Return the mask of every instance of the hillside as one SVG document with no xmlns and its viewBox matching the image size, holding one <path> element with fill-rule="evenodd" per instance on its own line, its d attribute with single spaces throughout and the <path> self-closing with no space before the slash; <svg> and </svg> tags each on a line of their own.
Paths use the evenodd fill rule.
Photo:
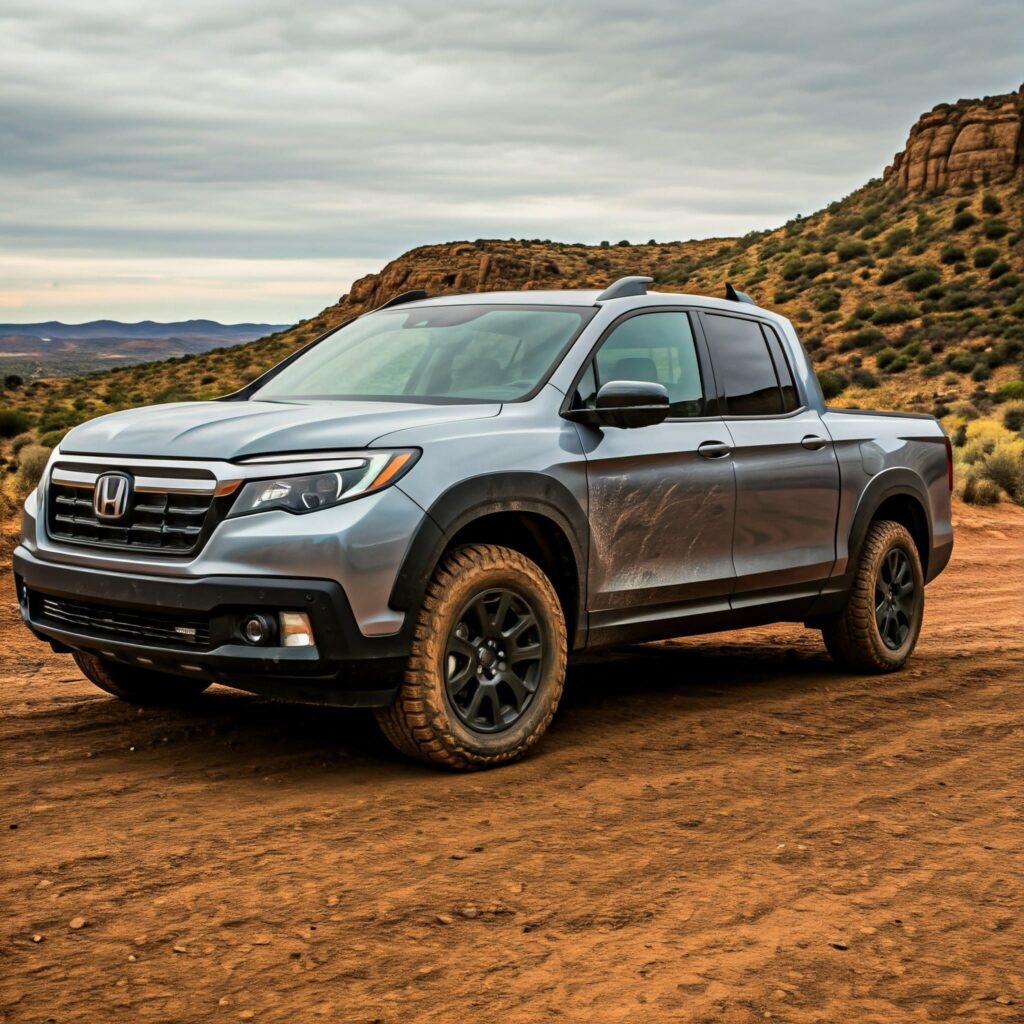
<svg viewBox="0 0 1024 1024">
<path fill-rule="evenodd" d="M 602 286 L 627 273 L 650 274 L 660 290 L 720 295 L 727 279 L 794 321 L 815 362 L 828 397 L 842 404 L 932 412 L 945 418 L 951 434 L 963 427 L 962 442 L 978 431 L 967 424 L 997 414 L 992 445 L 1012 439 L 1021 427 L 1016 405 L 998 407 L 1006 399 L 1024 399 L 1024 165 L 1021 160 L 1024 86 L 1015 94 L 939 105 L 920 119 L 884 174 L 849 196 L 808 217 L 794 219 L 776 230 L 702 241 L 588 245 L 534 240 L 482 240 L 421 247 L 404 254 L 376 274 L 359 279 L 339 302 L 293 328 L 247 345 L 70 380 L 38 381 L 0 393 L 0 405 L 25 418 L 0 430 L 10 435 L 19 426 L 46 445 L 55 444 L 70 425 L 103 412 L 138 404 L 214 397 L 234 389 L 326 329 L 407 289 L 424 288 L 433 294 L 486 290 Z M 1024 500 L 1024 467 L 1019 492 Z"/>
</svg>

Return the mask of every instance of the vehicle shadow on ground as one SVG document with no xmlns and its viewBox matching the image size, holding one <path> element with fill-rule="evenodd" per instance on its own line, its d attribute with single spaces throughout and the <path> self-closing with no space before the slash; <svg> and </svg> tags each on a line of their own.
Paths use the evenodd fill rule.
<svg viewBox="0 0 1024 1024">
<path fill-rule="evenodd" d="M 604 734 L 621 730 L 623 701 L 627 701 L 631 726 L 663 723 L 666 713 L 685 717 L 740 701 L 750 702 L 796 689 L 818 688 L 835 681 L 837 674 L 826 654 L 769 644 L 702 645 L 694 648 L 683 644 L 639 645 L 576 658 L 570 664 L 562 706 L 552 726 L 551 744 L 601 743 Z M 188 743 L 190 763 L 223 762 L 232 747 L 245 759 L 255 757 L 276 764 L 276 770 L 341 770 L 370 762 L 379 770 L 422 772 L 395 753 L 381 736 L 369 711 L 280 703 L 216 686 L 185 707 L 138 710 L 115 701 L 98 700 L 79 707 L 75 724 L 90 718 L 92 727 L 126 729 L 134 742 L 156 747 L 170 730 L 176 744 Z"/>
</svg>

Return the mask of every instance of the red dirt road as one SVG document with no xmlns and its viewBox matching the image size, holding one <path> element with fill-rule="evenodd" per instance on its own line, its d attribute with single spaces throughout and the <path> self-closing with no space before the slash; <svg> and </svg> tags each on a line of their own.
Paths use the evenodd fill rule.
<svg viewBox="0 0 1024 1024">
<path fill-rule="evenodd" d="M 107 698 L 22 630 L 12 599 L 0 608 L 0 812 L 0 1020 L 7 1022 L 279 1022 L 794 1021 L 1024 1021 L 1024 510 L 959 510 L 958 545 L 951 568 L 929 590 L 923 639 L 907 671 L 889 678 L 859 678 L 833 669 L 817 634 L 787 626 L 633 649 L 573 666 L 565 703 L 539 752 L 522 764 L 485 774 L 449 775 L 402 762 L 390 753 L 364 715 L 275 704 L 216 688 L 189 710 L 142 711 Z"/>
</svg>

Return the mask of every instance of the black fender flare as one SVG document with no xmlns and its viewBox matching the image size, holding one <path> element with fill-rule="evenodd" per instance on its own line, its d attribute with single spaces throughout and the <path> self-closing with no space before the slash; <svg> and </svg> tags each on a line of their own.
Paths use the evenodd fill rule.
<svg viewBox="0 0 1024 1024">
<path fill-rule="evenodd" d="M 585 622 L 585 604 L 589 543 L 589 525 L 584 509 L 566 485 L 548 474 L 524 472 L 500 472 L 472 477 L 455 484 L 433 502 L 408 547 L 391 592 L 389 604 L 393 609 L 406 611 L 419 607 L 427 584 L 452 537 L 465 526 L 486 515 L 503 512 L 524 512 L 536 514 L 550 520 L 565 536 L 572 551 L 578 583 L 576 617 L 578 635 Z"/>
</svg>

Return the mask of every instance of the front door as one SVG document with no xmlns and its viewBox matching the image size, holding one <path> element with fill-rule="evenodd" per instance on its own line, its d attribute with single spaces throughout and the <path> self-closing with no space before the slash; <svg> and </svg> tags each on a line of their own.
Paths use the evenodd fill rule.
<svg viewBox="0 0 1024 1024">
<path fill-rule="evenodd" d="M 598 388 L 613 380 L 659 382 L 668 389 L 671 405 L 670 417 L 660 424 L 634 429 L 579 426 L 587 461 L 591 537 L 588 604 L 591 641 L 597 643 L 671 635 L 674 629 L 686 631 L 686 623 L 727 613 L 734 580 L 731 552 L 735 489 L 728 434 L 720 417 L 709 417 L 704 381 L 709 377 L 706 354 L 700 347 L 688 312 L 676 309 L 637 312 L 615 323 L 587 367 L 577 390 L 577 401 L 592 407 Z"/>
</svg>

